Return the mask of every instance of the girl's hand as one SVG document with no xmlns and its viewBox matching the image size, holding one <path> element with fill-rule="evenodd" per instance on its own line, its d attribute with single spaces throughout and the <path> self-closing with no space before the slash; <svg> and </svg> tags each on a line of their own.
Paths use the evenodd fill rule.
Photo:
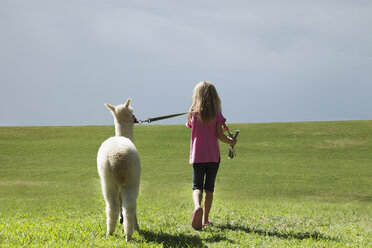
<svg viewBox="0 0 372 248">
<path fill-rule="evenodd" d="M 229 137 L 227 137 L 224 133 L 225 130 L 229 130 L 227 126 L 224 124 L 218 124 L 217 127 L 217 135 L 218 139 L 225 143 L 226 143 L 230 145 L 235 145 L 237 143 L 237 139 L 233 139 Z"/>
<path fill-rule="evenodd" d="M 225 124 L 223 124 L 222 127 L 223 132 L 229 131 L 229 129 L 227 125 Z"/>
</svg>

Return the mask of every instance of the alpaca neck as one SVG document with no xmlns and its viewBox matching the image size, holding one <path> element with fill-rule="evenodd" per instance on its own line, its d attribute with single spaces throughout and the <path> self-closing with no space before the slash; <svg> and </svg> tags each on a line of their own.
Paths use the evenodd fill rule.
<svg viewBox="0 0 372 248">
<path fill-rule="evenodd" d="M 115 132 L 116 136 L 122 136 L 127 138 L 133 141 L 133 124 L 131 125 L 119 125 L 119 123 L 115 123 Z"/>
</svg>

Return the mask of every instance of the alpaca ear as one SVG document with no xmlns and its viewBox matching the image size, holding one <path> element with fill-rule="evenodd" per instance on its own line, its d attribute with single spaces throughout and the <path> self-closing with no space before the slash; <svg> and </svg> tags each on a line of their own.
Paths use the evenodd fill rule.
<svg viewBox="0 0 372 248">
<path fill-rule="evenodd" d="M 125 103 L 124 106 L 125 104 L 125 108 L 128 108 L 130 106 L 131 100 L 132 99 L 128 98 Z"/>
<path fill-rule="evenodd" d="M 105 106 L 110 110 L 113 112 L 115 112 L 115 106 L 105 103 Z"/>
</svg>

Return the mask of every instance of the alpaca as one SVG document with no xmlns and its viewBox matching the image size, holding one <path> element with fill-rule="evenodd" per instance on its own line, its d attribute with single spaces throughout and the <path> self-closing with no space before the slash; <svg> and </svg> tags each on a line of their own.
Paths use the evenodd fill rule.
<svg viewBox="0 0 372 248">
<path fill-rule="evenodd" d="M 112 114 L 114 118 L 115 128 L 115 136 L 109 138 L 103 142 L 98 151 L 97 160 L 97 164 L 98 172 L 100 177 L 103 194 L 106 204 L 107 226 L 107 235 L 112 235 L 116 227 L 118 218 L 120 212 L 120 223 L 124 218 L 124 230 L 126 237 L 126 241 L 130 240 L 134 231 L 139 231 L 139 228 L 136 213 L 136 202 L 139 191 L 140 175 L 141 171 L 139 155 L 133 143 L 133 132 L 134 122 L 132 118 L 132 114 L 133 110 L 130 105 L 131 100 L 129 98 L 124 104 L 116 106 L 105 104 Z"/>
</svg>

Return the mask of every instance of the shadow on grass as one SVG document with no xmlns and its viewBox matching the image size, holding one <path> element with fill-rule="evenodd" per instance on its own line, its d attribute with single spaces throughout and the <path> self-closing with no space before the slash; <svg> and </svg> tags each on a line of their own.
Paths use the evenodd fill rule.
<svg viewBox="0 0 372 248">
<path fill-rule="evenodd" d="M 203 244 L 203 240 L 207 242 L 218 242 L 222 240 L 229 240 L 222 236 L 217 234 L 212 237 L 210 237 L 206 239 L 201 239 L 200 237 L 193 235 L 189 235 L 180 233 L 176 234 L 170 234 L 162 232 L 155 232 L 157 233 L 147 230 L 141 230 L 139 235 L 143 236 L 147 243 L 148 242 L 155 242 L 159 244 L 163 244 L 164 247 L 204 247 L 202 248 L 208 247 L 207 245 Z"/>
<path fill-rule="evenodd" d="M 265 236 L 272 236 L 280 238 L 289 239 L 296 239 L 300 240 L 312 238 L 313 239 L 319 240 L 334 241 L 339 241 L 339 240 L 332 237 L 327 236 L 317 231 L 311 232 L 295 232 L 291 231 L 291 232 L 284 233 L 277 231 L 270 231 L 259 229 L 252 229 L 246 226 L 244 226 L 236 224 L 233 225 L 229 224 L 223 224 L 216 227 L 225 230 L 231 230 L 233 231 L 238 230 L 243 231 L 247 233 L 254 233 Z"/>
<path fill-rule="evenodd" d="M 148 242 L 155 242 L 159 244 L 163 244 L 164 247 L 186 247 L 187 245 L 191 247 L 207 247 L 207 246 L 203 244 L 201 239 L 197 236 L 188 235 L 184 234 L 176 234 L 174 235 L 162 232 L 154 232 L 147 230 L 140 230 L 140 235 L 144 237 L 144 239 Z"/>
</svg>

